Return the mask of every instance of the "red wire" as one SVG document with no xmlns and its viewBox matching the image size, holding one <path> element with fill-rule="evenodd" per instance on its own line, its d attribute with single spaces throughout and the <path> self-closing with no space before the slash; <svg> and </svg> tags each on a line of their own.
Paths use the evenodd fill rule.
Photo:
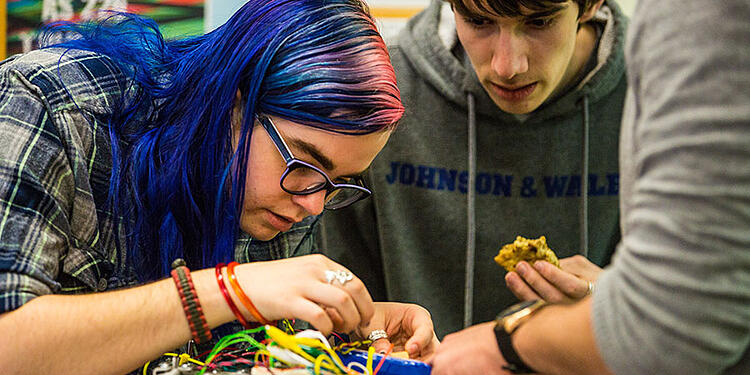
<svg viewBox="0 0 750 375">
<path fill-rule="evenodd" d="M 338 338 L 341 342 L 346 342 L 343 338 L 336 333 L 335 332 L 331 332 L 331 334 Z"/>
</svg>

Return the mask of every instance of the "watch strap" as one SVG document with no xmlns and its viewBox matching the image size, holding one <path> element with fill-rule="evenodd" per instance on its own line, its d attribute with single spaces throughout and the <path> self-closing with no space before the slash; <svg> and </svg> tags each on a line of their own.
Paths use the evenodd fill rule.
<svg viewBox="0 0 750 375">
<path fill-rule="evenodd" d="M 503 369 L 515 374 L 524 374 L 535 373 L 535 371 L 528 367 L 518 355 L 512 344 L 511 335 L 507 333 L 502 325 L 497 325 L 495 328 L 495 333 L 499 349 L 507 364 L 503 366 Z"/>
</svg>

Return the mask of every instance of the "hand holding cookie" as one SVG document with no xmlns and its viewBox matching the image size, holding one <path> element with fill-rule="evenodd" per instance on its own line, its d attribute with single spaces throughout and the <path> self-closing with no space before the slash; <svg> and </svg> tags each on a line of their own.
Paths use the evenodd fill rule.
<svg viewBox="0 0 750 375">
<path fill-rule="evenodd" d="M 584 257 L 579 255 L 558 260 L 553 251 L 548 247 L 544 236 L 533 241 L 519 236 L 512 244 L 504 245 L 494 260 L 508 271 L 505 278 L 508 288 L 521 300 L 543 299 L 555 303 L 573 302 L 586 296 L 590 293 L 601 269 Z"/>
</svg>

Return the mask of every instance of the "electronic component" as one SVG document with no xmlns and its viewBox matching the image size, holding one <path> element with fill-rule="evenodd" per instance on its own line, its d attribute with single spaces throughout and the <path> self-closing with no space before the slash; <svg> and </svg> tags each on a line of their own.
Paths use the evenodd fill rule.
<svg viewBox="0 0 750 375">
<path fill-rule="evenodd" d="M 165 353 L 167 358 L 153 364 L 147 363 L 143 368 L 143 374 L 160 375 L 220 375 L 239 374 L 262 375 L 310 375 L 349 374 L 372 375 L 430 375 L 431 367 L 423 362 L 389 356 L 392 346 L 385 355 L 377 354 L 372 346 L 366 351 L 354 349 L 371 342 L 350 342 L 346 341 L 334 347 L 319 331 L 309 330 L 294 333 L 293 329 L 289 327 L 290 333 L 285 332 L 273 326 L 267 325 L 253 329 L 242 331 L 222 337 L 207 356 L 200 355 L 200 360 L 187 354 Z M 192 352 L 190 345 L 187 353 Z"/>
<path fill-rule="evenodd" d="M 391 357 L 386 357 L 381 367 L 377 373 L 379 375 L 429 375 L 431 371 L 431 366 L 423 362 L 414 360 Z M 345 354 L 339 354 L 342 361 L 348 365 L 353 361 L 360 363 L 364 365 L 368 359 L 368 352 L 360 350 L 353 350 Z M 379 354 L 373 354 L 373 363 L 379 363 L 384 357 Z"/>
</svg>

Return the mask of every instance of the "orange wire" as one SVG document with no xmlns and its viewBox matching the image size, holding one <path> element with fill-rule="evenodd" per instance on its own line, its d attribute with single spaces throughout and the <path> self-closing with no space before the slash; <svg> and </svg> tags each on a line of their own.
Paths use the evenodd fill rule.
<svg viewBox="0 0 750 375">
<path fill-rule="evenodd" d="M 389 356 L 393 349 L 394 345 L 391 343 L 388 349 L 381 359 L 378 364 L 374 370 L 372 375 L 376 375 L 383 364 L 387 356 Z"/>
</svg>

